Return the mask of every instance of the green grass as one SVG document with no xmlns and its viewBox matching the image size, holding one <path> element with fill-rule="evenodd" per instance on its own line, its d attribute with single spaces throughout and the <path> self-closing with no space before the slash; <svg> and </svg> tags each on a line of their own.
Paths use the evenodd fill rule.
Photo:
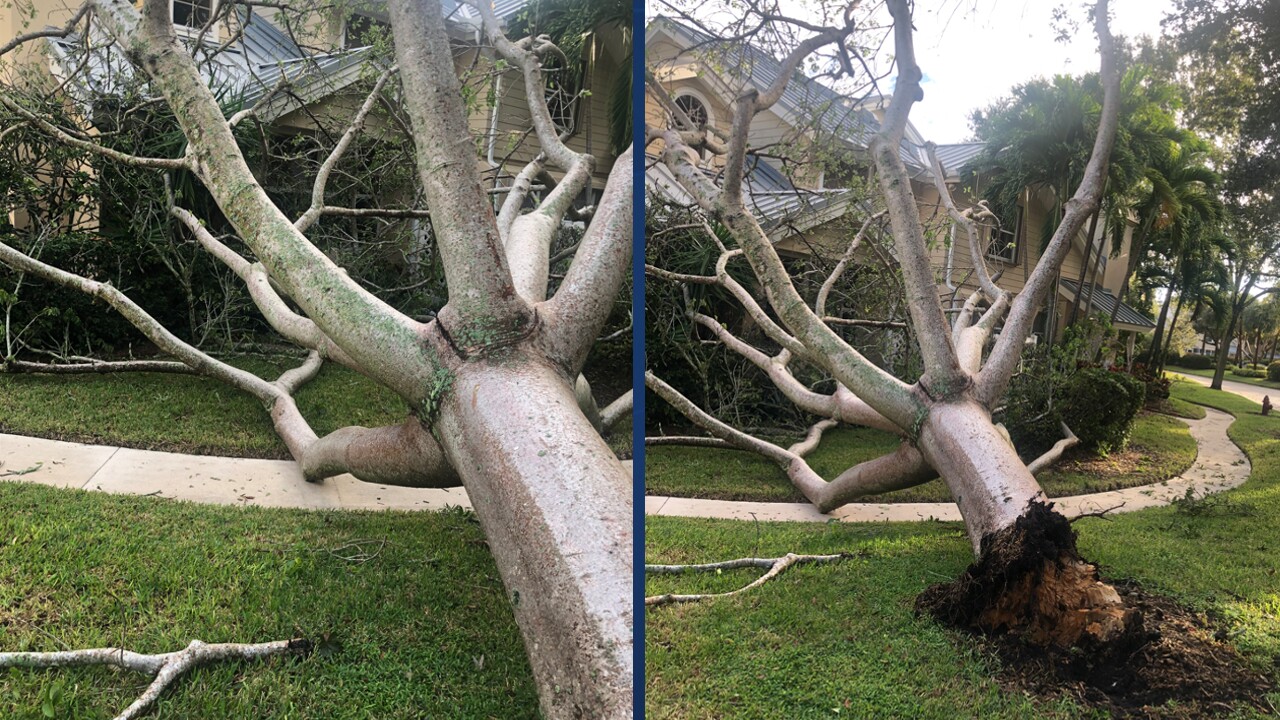
<svg viewBox="0 0 1280 720">
<path fill-rule="evenodd" d="M 1190 419 L 1202 419 L 1206 417 L 1206 412 L 1203 407 L 1174 397 L 1170 397 L 1161 400 L 1149 401 L 1146 409 L 1169 415 Z"/>
<path fill-rule="evenodd" d="M 274 432 L 268 414 L 255 398 L 213 379 L 197 376 L 144 373 L 125 373 L 113 375 L 0 375 L 0 432 L 141 448 L 216 455 L 279 458 L 289 457 L 286 447 Z M 355 372 L 328 362 L 315 379 L 301 388 L 296 397 L 300 409 L 320 436 L 349 424 L 375 426 L 402 422 L 407 411 L 405 403 L 397 396 Z M 230 363 L 272 380 L 290 365 L 256 358 L 234 358 Z"/>
<path fill-rule="evenodd" d="M 835 565 L 798 567 L 753 592 L 731 599 L 657 609 L 646 613 L 647 718 L 752 718 L 909 717 L 1058 718 L 1097 717 L 1069 702 L 1042 703 L 1018 693 L 1004 693 L 989 674 L 998 661 L 984 654 L 973 640 L 913 614 L 913 598 L 928 585 L 954 578 L 973 559 L 960 523 L 846 524 L 759 523 L 655 517 L 647 519 L 648 562 L 703 562 L 745 556 L 776 556 L 787 552 L 814 553 L 855 552 L 864 555 Z M 1230 432 L 1252 458 L 1254 475 L 1245 485 L 1224 495 L 1232 504 L 1196 517 L 1167 507 L 1076 523 L 1082 549 L 1111 578 L 1132 578 L 1223 620 L 1236 645 L 1264 672 L 1280 679 L 1280 579 L 1275 564 L 1280 541 L 1280 441 L 1280 418 L 1257 416 L 1258 406 L 1231 395 L 1178 383 L 1174 391 L 1180 399 L 1208 403 L 1239 415 Z M 738 587 L 759 573 L 734 571 L 712 576 L 656 577 L 647 581 L 647 593 L 717 591 Z M 1233 515 L 1245 504 L 1255 515 Z"/>
<path fill-rule="evenodd" d="M 146 373 L 123 373 L 112 375 L 0 375 L 0 432 L 90 443 L 208 455 L 289 459 L 288 449 L 275 433 L 266 410 L 255 398 L 218 381 L 199 376 Z M 318 376 L 295 393 L 298 407 L 320 436 L 347 425 L 377 426 L 403 423 L 408 411 L 405 402 L 395 394 L 352 370 L 326 362 Z M 297 363 L 237 356 L 227 362 L 271 380 Z M 619 457 L 631 457 L 630 421 L 626 420 L 607 439 Z"/>
<path fill-rule="evenodd" d="M 331 651 L 304 658 L 212 665 L 179 680 L 147 718 L 209 720 L 231 718 L 537 718 L 537 699 L 524 649 L 496 569 L 477 524 L 469 513 L 356 513 L 200 506 L 156 499 L 52 489 L 34 484 L 0 483 L 0 649 L 37 651 L 120 645 L 142 652 L 177 651 L 196 638 L 211 642 L 260 642 L 291 638 L 298 632 L 317 642 L 329 635 Z M 130 673 L 81 668 L 0 671 L 0 718 L 40 717 L 40 697 L 57 683 L 65 683 L 65 700 L 56 710 L 56 718 L 110 718 L 134 700 L 150 679 Z M 374 558 L 362 564 L 341 559 L 344 545 L 361 540 L 385 544 Z"/>
<path fill-rule="evenodd" d="M 1040 482 L 1050 497 L 1059 497 L 1143 485 L 1175 477 L 1194 462 L 1197 447 L 1184 422 L 1161 415 L 1144 412 L 1136 421 L 1128 450 L 1103 458 L 1083 451 L 1071 453 L 1057 466 L 1041 474 Z M 646 449 L 646 488 L 647 494 L 772 502 L 804 502 L 803 498 L 778 466 L 757 454 L 731 449 L 654 446 Z M 807 460 L 825 478 L 833 478 L 848 467 L 894 450 L 899 441 L 888 433 L 865 428 L 840 428 L 825 435 L 821 445 Z M 952 500 L 944 484 L 936 481 L 918 487 L 862 498 L 861 502 L 940 502 Z"/>
<path fill-rule="evenodd" d="M 1280 382 L 1271 381 L 1264 378 L 1254 378 L 1242 377 L 1235 375 L 1228 370 L 1224 375 L 1224 380 L 1238 382 L 1265 388 L 1274 389 L 1280 389 Z M 1193 375 L 1206 378 L 1213 378 L 1215 370 L 1211 369 L 1193 369 L 1176 366 L 1169 366 L 1168 371 L 1188 375 Z"/>
</svg>

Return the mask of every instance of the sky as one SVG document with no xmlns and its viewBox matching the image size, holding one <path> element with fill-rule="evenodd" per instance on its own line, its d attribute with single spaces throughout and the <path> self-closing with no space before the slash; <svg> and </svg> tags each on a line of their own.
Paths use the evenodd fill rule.
<svg viewBox="0 0 1280 720">
<path fill-rule="evenodd" d="M 911 120 L 926 139 L 945 144 L 970 140 L 969 114 L 974 109 L 985 107 L 1024 81 L 1060 73 L 1079 74 L 1098 70 L 1097 43 L 1080 0 L 940 0 L 917 0 L 915 16 L 917 60 L 923 71 L 924 100 L 913 108 Z M 1112 0 L 1113 34 L 1159 36 L 1161 20 L 1172 7 L 1172 0 Z M 1053 27 L 1053 10 L 1062 6 L 1081 27 L 1069 43 L 1056 42 Z"/>
</svg>

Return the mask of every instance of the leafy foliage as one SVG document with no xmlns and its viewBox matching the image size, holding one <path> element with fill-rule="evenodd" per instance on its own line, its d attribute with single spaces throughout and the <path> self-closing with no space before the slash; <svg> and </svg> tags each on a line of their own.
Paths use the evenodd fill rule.
<svg viewBox="0 0 1280 720">
<path fill-rule="evenodd" d="M 1190 369 L 1209 369 L 1213 367 L 1215 362 L 1213 356 L 1209 355 L 1193 354 L 1188 354 L 1180 357 L 1176 363 L 1179 366 Z"/>
<path fill-rule="evenodd" d="M 1134 420 L 1146 399 L 1146 385 L 1139 379 L 1126 373 L 1099 368 L 1084 368 L 1072 375 L 1062 386 L 1060 411 L 1063 419 L 1076 433 L 1083 445 L 1107 451 L 1121 449 L 1126 445 Z"/>
<path fill-rule="evenodd" d="M 1135 419 L 1146 401 L 1148 382 L 1156 382 L 1159 396 L 1159 383 L 1146 374 L 1145 366 L 1136 366 L 1133 374 L 1124 372 L 1123 368 L 1107 369 L 1082 361 L 1090 341 L 1089 333 L 1078 326 L 1070 328 L 1059 343 L 1046 350 L 1029 350 L 1023 358 L 1023 370 L 1012 378 L 1001 416 L 1021 456 L 1028 460 L 1043 452 L 1061 437 L 1060 423 L 1065 423 L 1078 436 L 1085 447 L 1107 452 L 1124 448 Z"/>
</svg>

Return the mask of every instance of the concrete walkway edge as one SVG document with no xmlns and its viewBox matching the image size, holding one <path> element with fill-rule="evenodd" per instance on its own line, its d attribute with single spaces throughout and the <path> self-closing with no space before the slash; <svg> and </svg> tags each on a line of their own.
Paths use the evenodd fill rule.
<svg viewBox="0 0 1280 720">
<path fill-rule="evenodd" d="M 382 510 L 440 510 L 448 506 L 471 507 L 464 488 L 438 489 L 405 488 L 364 483 L 347 474 L 318 483 L 306 483 L 295 461 L 204 456 L 94 445 L 11 435 L 0 434 L 0 480 L 33 482 L 51 486 L 150 496 L 214 504 L 321 509 Z"/>
<path fill-rule="evenodd" d="M 152 496 L 213 504 L 324 509 L 381 510 L 441 510 L 448 506 L 471 507 L 464 488 L 422 489 L 368 484 L 345 474 L 318 484 L 306 482 L 293 461 L 204 456 L 123 448 L 0 434 L 0 480 L 32 482 L 58 487 Z M 1053 500 L 1068 517 L 1120 506 L 1116 513 L 1167 504 L 1193 488 L 1198 495 L 1237 487 L 1249 478 L 1250 466 L 1246 456 L 1225 434 L 1233 416 L 1208 408 L 1205 420 L 1185 420 L 1198 446 L 1196 461 L 1180 476 L 1158 484 Z M 852 503 L 825 515 L 806 503 L 746 502 L 651 496 L 645 500 L 646 515 L 776 521 L 830 522 L 961 520 L 955 503 Z"/>
<path fill-rule="evenodd" d="M 1243 484 L 1250 475 L 1251 467 L 1246 456 L 1228 437 L 1226 431 L 1234 419 L 1230 414 L 1206 407 L 1206 418 L 1199 420 L 1183 419 L 1197 443 L 1197 457 L 1191 466 L 1179 476 L 1163 482 L 1113 491 L 1052 499 L 1057 509 L 1069 517 L 1115 508 L 1114 512 L 1128 512 L 1167 504 L 1185 495 L 1189 487 L 1198 495 L 1226 490 Z M 658 496 L 648 496 L 646 500 L 646 514 L 652 516 L 696 517 L 745 520 L 807 522 L 944 521 L 958 521 L 962 519 L 955 503 L 851 503 L 826 514 L 818 512 L 811 504 L 730 501 Z"/>
</svg>

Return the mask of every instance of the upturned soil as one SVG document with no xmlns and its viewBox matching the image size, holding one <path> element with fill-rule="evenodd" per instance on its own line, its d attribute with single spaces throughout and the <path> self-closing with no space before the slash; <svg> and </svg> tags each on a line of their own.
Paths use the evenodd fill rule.
<svg viewBox="0 0 1280 720">
<path fill-rule="evenodd" d="M 1168 598 L 1145 591 L 1133 582 L 1102 582 L 1094 566 L 1082 560 L 1076 552 L 1075 535 L 1068 521 L 1045 504 L 1035 503 L 1015 525 L 983 539 L 981 556 L 955 581 L 931 586 L 917 598 L 916 611 L 929 614 L 949 626 L 979 635 L 984 645 L 1002 660 L 999 681 L 1008 689 L 1050 699 L 1065 697 L 1123 718 L 1197 718 L 1221 716 L 1249 706 L 1263 713 L 1275 713 L 1266 696 L 1276 688 L 1269 675 L 1240 655 L 1208 618 Z"/>
<path fill-rule="evenodd" d="M 1149 638 L 1135 647 L 1093 652 L 1032 645 L 1011 634 L 987 637 L 984 642 L 1002 661 L 998 681 L 1010 691 L 1027 692 L 1046 699 L 1067 696 L 1084 705 L 1103 709 L 1120 718 L 1185 719 L 1224 716 L 1248 706 L 1266 714 L 1276 713 L 1265 695 L 1277 689 L 1265 672 L 1253 666 L 1222 638 L 1226 634 L 1209 619 L 1166 597 L 1147 592 L 1132 582 L 1112 583 L 1128 605 L 1141 611 Z"/>
</svg>

